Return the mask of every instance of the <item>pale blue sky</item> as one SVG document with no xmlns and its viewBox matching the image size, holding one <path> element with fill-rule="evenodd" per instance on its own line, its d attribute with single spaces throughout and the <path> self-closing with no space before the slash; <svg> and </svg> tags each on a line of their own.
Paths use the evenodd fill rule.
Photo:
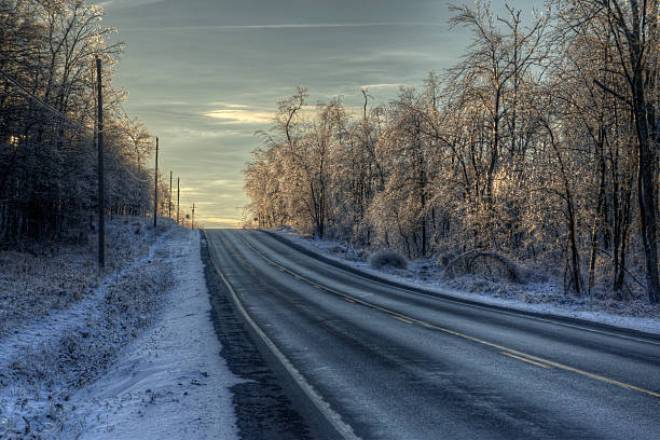
<svg viewBox="0 0 660 440">
<path fill-rule="evenodd" d="M 382 103 L 395 96 L 400 85 L 419 85 L 430 71 L 441 72 L 455 63 L 469 43 L 468 34 L 460 30 L 449 30 L 449 1 L 441 0 L 113 0 L 104 2 L 107 23 L 119 29 L 118 38 L 128 44 L 115 83 L 128 90 L 127 112 L 143 120 L 152 132 L 161 138 L 161 166 L 166 174 L 171 169 L 182 178 L 182 207 L 197 203 L 199 216 L 210 226 L 231 226 L 241 219 L 242 209 L 248 202 L 243 192 L 242 170 L 250 157 L 249 152 L 260 145 L 254 131 L 267 128 L 278 101 L 294 92 L 296 86 L 305 85 L 311 93 L 310 103 L 341 95 L 347 106 L 359 104 L 361 86 L 370 86 L 370 94 Z M 519 8 L 530 8 L 541 0 L 520 1 L 511 2 Z"/>
</svg>

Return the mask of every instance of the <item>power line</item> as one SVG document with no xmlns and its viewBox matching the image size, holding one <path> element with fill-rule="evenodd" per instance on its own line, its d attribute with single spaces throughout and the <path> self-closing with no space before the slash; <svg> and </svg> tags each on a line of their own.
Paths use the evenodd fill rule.
<svg viewBox="0 0 660 440">
<path fill-rule="evenodd" d="M 45 102 L 25 88 L 20 82 L 7 73 L 0 69 L 0 75 L 18 89 L 21 94 L 33 101 L 40 107 L 55 116 L 71 128 L 73 128 L 81 134 L 88 134 L 89 127 L 87 127 L 82 124 L 71 122 L 66 115 L 51 105 Z"/>
</svg>

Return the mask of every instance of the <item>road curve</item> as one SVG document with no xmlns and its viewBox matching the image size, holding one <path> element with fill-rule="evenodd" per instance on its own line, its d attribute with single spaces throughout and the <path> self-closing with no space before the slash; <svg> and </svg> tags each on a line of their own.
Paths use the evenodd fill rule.
<svg viewBox="0 0 660 440">
<path fill-rule="evenodd" d="M 660 439 L 660 341 L 622 333 L 562 323 L 444 299 L 371 280 L 312 258 L 259 231 L 207 230 L 209 249 L 216 266 L 236 293 L 247 313 L 347 427 L 361 439 L 654 439 Z"/>
</svg>

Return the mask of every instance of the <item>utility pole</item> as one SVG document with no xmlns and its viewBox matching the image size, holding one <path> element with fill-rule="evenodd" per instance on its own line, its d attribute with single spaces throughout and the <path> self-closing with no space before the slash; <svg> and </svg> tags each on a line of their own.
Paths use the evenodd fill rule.
<svg viewBox="0 0 660 440">
<path fill-rule="evenodd" d="M 153 220 L 154 234 L 156 234 L 157 223 L 158 213 L 158 166 L 159 144 L 159 139 L 160 138 L 156 137 L 155 163 L 154 187 L 154 212 L 153 216 L 154 216 Z"/>
<path fill-rule="evenodd" d="M 176 217 L 177 221 L 177 225 L 179 225 L 180 215 L 180 179 L 181 178 L 177 177 L 177 213 Z"/>
<path fill-rule="evenodd" d="M 194 226 L 195 210 L 195 203 L 193 203 L 192 208 L 192 214 L 191 225 L 191 229 L 194 230 Z"/>
<path fill-rule="evenodd" d="M 171 219 L 172 215 L 172 193 L 173 173 L 174 172 L 170 171 L 169 190 L 169 195 L 168 214 L 168 218 Z"/>
<path fill-rule="evenodd" d="M 102 75 L 102 62 L 100 58 L 96 57 L 97 89 L 97 136 L 98 162 L 97 166 L 98 178 L 98 264 L 100 272 L 105 268 L 105 202 L 104 179 L 104 125 L 103 102 Z"/>
</svg>

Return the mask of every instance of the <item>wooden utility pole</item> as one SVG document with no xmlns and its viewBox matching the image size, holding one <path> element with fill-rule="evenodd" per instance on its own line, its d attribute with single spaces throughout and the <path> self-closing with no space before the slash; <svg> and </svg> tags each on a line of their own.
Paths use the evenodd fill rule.
<svg viewBox="0 0 660 440">
<path fill-rule="evenodd" d="M 102 75 L 102 63 L 101 59 L 96 57 L 97 89 L 97 135 L 98 163 L 97 165 L 98 179 L 98 262 L 99 270 L 103 270 L 105 266 L 105 202 L 104 179 L 104 125 L 103 102 Z"/>
<path fill-rule="evenodd" d="M 153 220 L 154 234 L 156 233 L 158 213 L 158 166 L 159 144 L 159 139 L 160 138 L 156 137 L 155 163 L 154 187 L 154 207 Z"/>
<path fill-rule="evenodd" d="M 192 208 L 191 228 L 193 230 L 194 230 L 194 226 L 195 210 L 195 203 L 193 203 Z"/>
<path fill-rule="evenodd" d="M 177 221 L 177 225 L 179 224 L 180 220 L 180 179 L 181 178 L 177 177 L 177 213 L 176 217 Z"/>
<path fill-rule="evenodd" d="M 171 219 L 172 215 L 172 193 L 173 173 L 174 172 L 170 171 L 169 190 L 169 195 L 168 214 L 168 218 Z"/>
</svg>

